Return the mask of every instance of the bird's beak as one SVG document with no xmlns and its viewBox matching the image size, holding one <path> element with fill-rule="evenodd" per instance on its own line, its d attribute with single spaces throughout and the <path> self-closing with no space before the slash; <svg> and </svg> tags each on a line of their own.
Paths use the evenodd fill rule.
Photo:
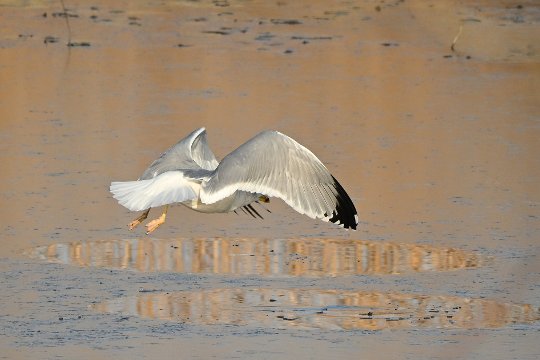
<svg viewBox="0 0 540 360">
<path fill-rule="evenodd" d="M 260 197 L 259 195 L 259 201 L 265 203 L 269 203 L 269 197 L 265 195 L 261 195 Z"/>
</svg>

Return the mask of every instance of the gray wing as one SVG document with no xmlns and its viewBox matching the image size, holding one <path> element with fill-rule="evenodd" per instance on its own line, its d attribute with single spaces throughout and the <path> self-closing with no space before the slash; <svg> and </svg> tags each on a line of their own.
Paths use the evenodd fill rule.
<svg viewBox="0 0 540 360">
<path fill-rule="evenodd" d="M 337 223 L 347 228 L 355 229 L 358 222 L 357 212 L 352 201 L 345 191 L 317 157 L 309 150 L 291 138 L 276 131 L 265 131 L 256 136 L 225 157 L 207 181 L 203 181 L 200 196 L 202 202 L 209 204 L 229 196 L 238 190 L 252 192 L 280 198 L 298 212 L 307 216 Z"/>
<path fill-rule="evenodd" d="M 150 179 L 167 171 L 184 170 L 196 170 L 200 169 L 209 170 L 214 170 L 218 166 L 218 162 L 209 147 L 207 141 L 205 128 L 199 128 L 188 135 L 166 151 L 148 167 L 139 179 L 142 180 Z"/>
</svg>

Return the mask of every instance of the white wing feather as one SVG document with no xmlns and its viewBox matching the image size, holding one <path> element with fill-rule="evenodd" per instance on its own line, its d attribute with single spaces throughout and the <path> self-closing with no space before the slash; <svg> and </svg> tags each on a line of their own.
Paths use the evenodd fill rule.
<svg viewBox="0 0 540 360">
<path fill-rule="evenodd" d="M 280 198 L 298 212 L 307 216 L 333 222 L 355 229 L 358 222 L 356 208 L 345 191 L 317 157 L 309 150 L 291 138 L 276 131 L 265 131 L 255 136 L 225 157 L 207 181 L 203 181 L 201 185 L 200 198 L 203 203 L 212 204 L 231 195 L 237 191 L 245 191 Z"/>
</svg>

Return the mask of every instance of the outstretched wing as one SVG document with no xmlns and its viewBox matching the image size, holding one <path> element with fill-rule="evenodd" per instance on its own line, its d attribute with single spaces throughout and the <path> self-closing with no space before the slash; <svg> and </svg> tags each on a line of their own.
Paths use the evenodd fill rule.
<svg viewBox="0 0 540 360">
<path fill-rule="evenodd" d="M 140 178 L 140 180 L 150 179 L 167 171 L 182 170 L 187 170 L 189 169 L 196 170 L 201 168 L 207 170 L 213 170 L 218 166 L 218 162 L 209 147 L 207 141 L 205 128 L 199 128 L 188 135 L 166 151 L 148 167 Z"/>
<path fill-rule="evenodd" d="M 348 228 L 356 229 L 358 221 L 357 213 L 353 203 L 347 193 L 316 156 L 309 150 L 291 138 L 276 131 L 265 131 L 256 136 L 225 157 L 207 181 L 203 181 L 200 194 L 201 201 L 208 204 L 213 203 L 233 194 L 237 190 L 252 192 L 280 198 L 297 211 L 312 218 L 317 218 L 336 223 Z"/>
</svg>

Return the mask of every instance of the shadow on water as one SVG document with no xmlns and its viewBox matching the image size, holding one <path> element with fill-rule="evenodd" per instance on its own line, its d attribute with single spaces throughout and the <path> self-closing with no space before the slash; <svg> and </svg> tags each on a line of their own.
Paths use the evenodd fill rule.
<svg viewBox="0 0 540 360">
<path fill-rule="evenodd" d="M 496 328 L 515 323 L 530 323 L 539 319 L 538 310 L 529 305 L 510 304 L 481 299 L 464 298 L 449 296 L 429 296 L 394 293 L 363 292 L 332 290 L 302 289 L 227 288 L 195 291 L 185 291 L 159 294 L 151 293 L 105 301 L 91 306 L 96 311 L 110 313 L 120 313 L 124 315 L 202 325 L 229 324 L 277 328 L 289 327 L 306 328 L 341 329 L 349 330 L 358 329 L 371 330 L 421 328 L 460 328 L 464 329 L 487 328 Z"/>
<path fill-rule="evenodd" d="M 83 241 L 37 247 L 27 252 L 31 257 L 59 263 L 88 267 L 98 267 L 124 269 L 148 272 L 157 271 L 168 272 L 276 276 L 336 276 L 366 274 L 378 275 L 436 271 L 446 271 L 479 267 L 485 260 L 478 255 L 458 249 L 421 245 L 334 239 L 261 239 L 233 238 L 192 238 L 165 240 L 145 238 L 102 241 Z"/>
</svg>

